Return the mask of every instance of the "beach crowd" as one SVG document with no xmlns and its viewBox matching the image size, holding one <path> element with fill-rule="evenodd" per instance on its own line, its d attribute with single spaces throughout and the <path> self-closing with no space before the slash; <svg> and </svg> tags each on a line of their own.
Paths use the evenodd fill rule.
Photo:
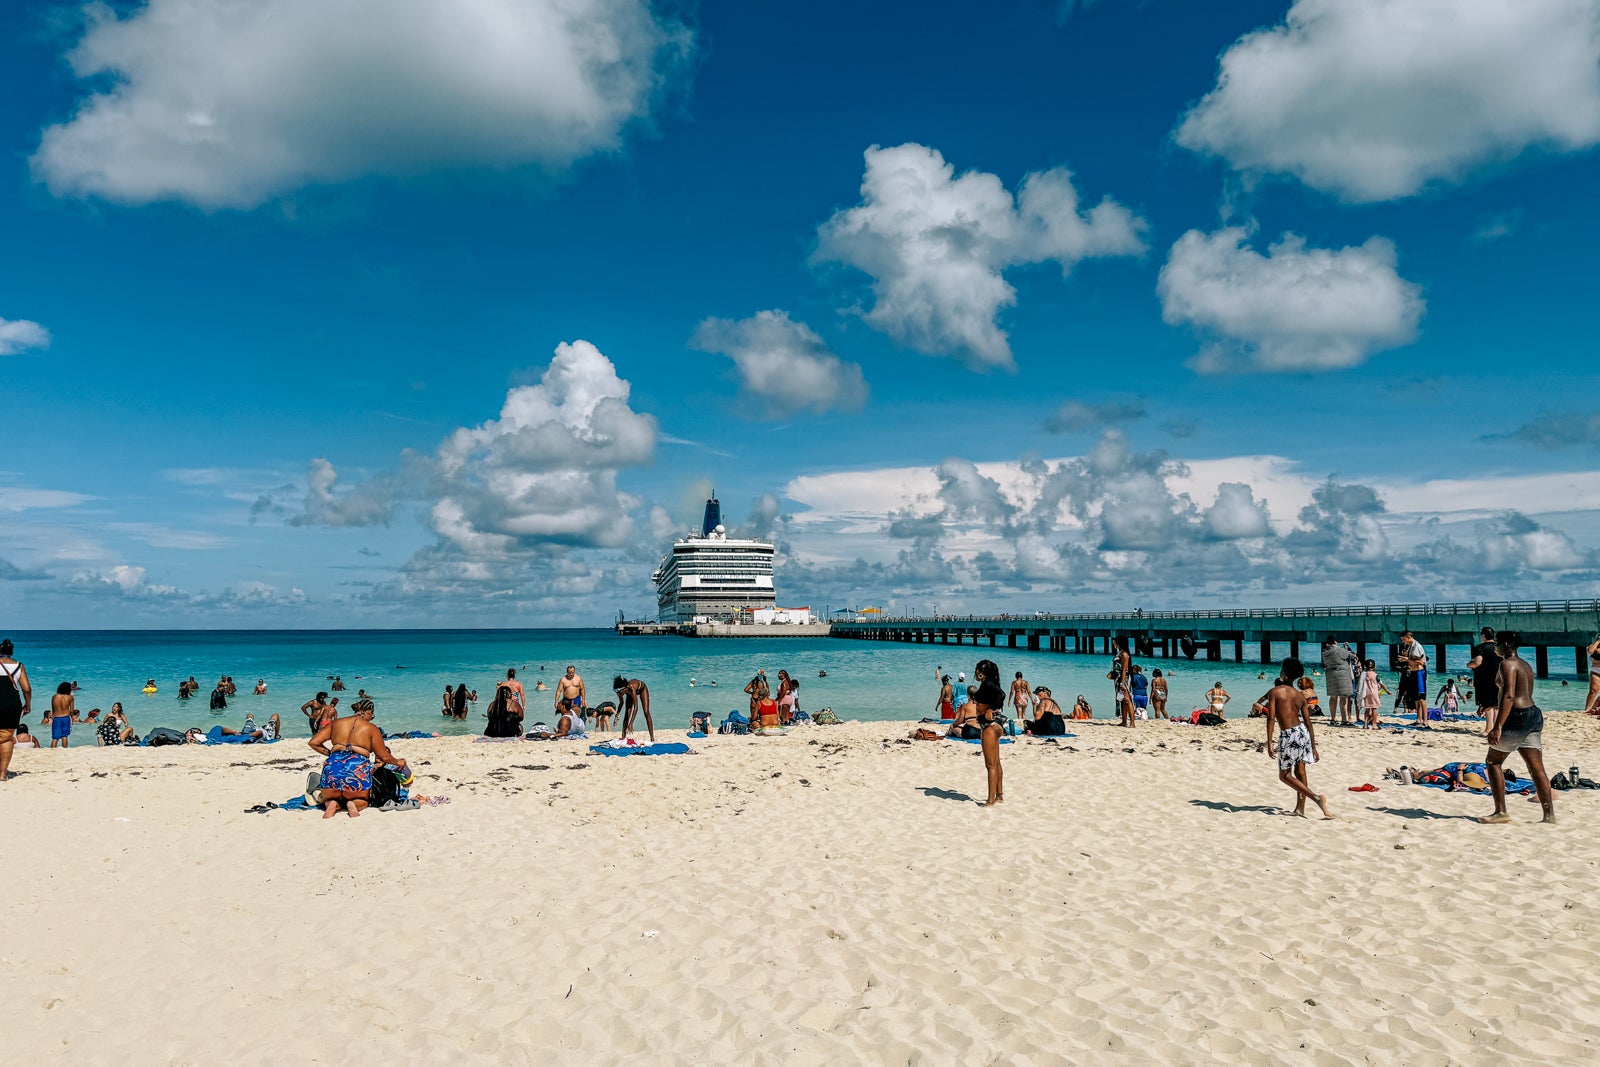
<svg viewBox="0 0 1600 1067">
<path fill-rule="evenodd" d="M 1469 704 L 1485 727 L 1487 781 L 1496 806 L 1484 822 L 1506 822 L 1504 760 L 1518 753 L 1532 779 L 1547 823 L 1555 820 L 1552 786 L 1543 763 L 1543 712 L 1533 701 L 1533 670 L 1520 656 L 1521 636 L 1484 628 L 1463 676 L 1445 679 L 1430 710 L 1427 652 L 1409 631 L 1395 648 L 1399 679 L 1393 691 L 1380 678 L 1374 661 L 1360 659 L 1346 644 L 1331 636 L 1322 643 L 1320 663 L 1309 669 L 1295 656 L 1284 660 L 1272 684 L 1251 705 L 1250 716 L 1266 720 L 1264 751 L 1277 761 L 1280 781 L 1294 792 L 1296 816 L 1312 802 L 1331 819 L 1325 796 L 1311 788 L 1308 768 L 1319 760 L 1317 726 L 1378 729 L 1382 698 L 1394 694 L 1394 709 L 1415 715 L 1414 729 L 1430 729 L 1430 718 L 1452 720 Z M 1000 739 L 1007 734 L 1051 738 L 1067 737 L 1068 722 L 1093 719 L 1093 704 L 1081 692 L 1065 710 L 1048 685 L 1031 685 L 1020 670 L 1007 683 L 994 660 L 979 660 L 970 679 L 935 668 L 938 731 L 919 730 L 917 735 L 975 741 L 983 747 L 987 790 L 984 807 L 1004 802 Z M 537 680 L 533 692 L 550 694 L 553 723 L 528 723 L 530 694 L 512 667 L 495 684 L 482 731 L 487 738 L 582 739 L 620 727 L 622 741 L 628 741 L 640 716 L 652 745 L 655 737 L 648 683 L 620 673 L 612 678 L 611 698 L 592 704 L 586 680 L 569 664 L 552 686 Z M 373 723 L 377 705 L 363 688 L 344 710 L 337 694 L 347 689 L 340 675 L 328 675 L 329 685 L 301 705 L 313 748 L 325 761 L 320 783 L 326 817 L 343 810 L 354 817 L 367 806 L 374 766 L 410 777 L 406 761 L 390 751 L 384 733 Z M 240 727 L 157 729 L 141 740 L 119 702 L 83 713 L 76 706 L 76 682 L 61 682 L 41 718 L 52 747 L 69 747 L 74 724 L 92 727 L 96 745 L 272 741 L 284 736 L 280 715 L 247 715 Z M 1107 677 L 1118 725 L 1130 728 L 1143 719 L 1170 719 L 1171 682 L 1163 672 L 1134 662 L 1126 637 L 1115 637 Z M 748 718 L 732 712 L 722 732 L 779 731 L 812 718 L 799 707 L 800 681 L 784 668 L 770 681 L 762 668 L 747 682 Z M 32 711 L 32 684 L 9 639 L 0 644 L 0 781 L 6 781 L 14 748 L 42 746 L 24 721 Z M 1222 725 L 1233 697 L 1218 679 L 1184 720 L 1196 726 Z M 479 693 L 464 682 L 445 686 L 440 715 L 466 721 Z M 239 689 L 231 676 L 223 674 L 211 691 L 209 709 L 221 713 Z M 1588 649 L 1592 666 L 1585 710 L 1594 713 L 1600 693 L 1599 637 Z M 691 719 L 691 737 L 712 731 L 709 715 L 698 711 Z M 202 689 L 192 675 L 179 684 L 178 699 L 188 701 Z M 253 688 L 257 696 L 269 690 L 263 677 Z M 149 678 L 142 692 L 157 693 L 157 682 Z M 1327 707 L 1317 692 L 1316 677 L 1322 678 Z"/>
</svg>

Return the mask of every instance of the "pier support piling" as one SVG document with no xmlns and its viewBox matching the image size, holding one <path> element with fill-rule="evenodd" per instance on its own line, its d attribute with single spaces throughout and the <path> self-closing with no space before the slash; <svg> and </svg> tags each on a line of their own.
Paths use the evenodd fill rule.
<svg viewBox="0 0 1600 1067">
<path fill-rule="evenodd" d="M 1549 678 L 1549 651 L 1548 646 L 1541 645 L 1536 647 L 1536 677 L 1540 679 Z"/>
</svg>

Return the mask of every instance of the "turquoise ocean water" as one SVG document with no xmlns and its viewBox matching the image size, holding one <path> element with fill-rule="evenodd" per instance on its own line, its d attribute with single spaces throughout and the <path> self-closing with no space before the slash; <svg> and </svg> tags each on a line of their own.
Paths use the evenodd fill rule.
<svg viewBox="0 0 1600 1067">
<path fill-rule="evenodd" d="M 418 729 L 451 734 L 480 733 L 495 683 L 512 666 L 529 690 L 529 722 L 554 722 L 550 697 L 532 691 L 539 678 L 551 685 L 570 662 L 585 676 L 593 704 L 610 698 L 610 681 L 617 672 L 647 680 L 658 727 L 684 728 L 692 711 L 708 711 L 719 721 L 731 709 L 748 707 L 741 690 L 760 667 L 775 681 L 779 667 L 801 680 L 800 706 L 808 712 L 831 706 L 843 719 L 904 720 L 935 714 L 935 667 L 968 673 L 979 658 L 995 659 L 1007 683 L 1019 669 L 1032 685 L 1048 684 L 1065 709 L 1079 691 L 1087 695 L 1098 717 L 1112 717 L 1106 657 L 967 646 L 929 646 L 823 638 L 698 639 L 675 637 L 622 637 L 609 630 L 532 630 L 186 631 L 40 631 L 10 633 L 34 684 L 36 713 L 61 681 L 78 681 L 77 703 L 83 710 L 122 701 L 135 729 L 235 724 L 247 714 L 281 714 L 288 737 L 307 735 L 299 706 L 338 673 L 349 687 L 341 703 L 347 705 L 362 687 L 377 701 L 378 721 L 387 731 Z M 1158 666 L 1172 678 L 1169 710 L 1187 712 L 1219 678 L 1235 697 L 1229 711 L 1242 716 L 1267 684 L 1257 679 L 1261 665 L 1140 658 L 1147 671 Z M 464 681 L 481 695 L 466 722 L 443 719 L 439 712 L 444 686 Z M 1547 709 L 1581 708 L 1586 686 L 1553 678 L 1539 683 L 1538 700 Z M 208 710 L 209 690 L 222 674 L 232 675 L 240 691 L 224 713 Z M 178 683 L 192 674 L 203 685 L 199 697 L 178 701 Z M 154 696 L 140 694 L 145 679 L 154 677 L 161 691 Z M 269 682 L 266 697 L 250 693 L 259 677 Z M 1451 663 L 1466 663 L 1465 649 L 1450 649 Z M 1392 690 L 1395 676 L 1382 674 Z"/>
</svg>

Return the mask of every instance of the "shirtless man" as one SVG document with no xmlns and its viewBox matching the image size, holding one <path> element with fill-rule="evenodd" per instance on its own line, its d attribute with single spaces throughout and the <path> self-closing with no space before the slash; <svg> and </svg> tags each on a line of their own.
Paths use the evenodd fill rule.
<svg viewBox="0 0 1600 1067">
<path fill-rule="evenodd" d="M 946 674 L 940 678 L 941 688 L 935 707 L 942 720 L 953 720 L 955 716 L 954 693 L 953 684 L 950 676 Z"/>
<path fill-rule="evenodd" d="M 1497 636 L 1497 649 L 1501 658 L 1498 674 L 1500 702 L 1487 724 L 1486 736 L 1489 748 L 1486 760 L 1490 785 L 1494 800 L 1494 814 L 1478 819 L 1485 824 L 1510 823 L 1507 811 L 1503 763 L 1512 750 L 1521 755 L 1533 780 L 1543 811 L 1543 823 L 1556 823 L 1551 786 L 1542 761 L 1543 712 L 1533 701 L 1534 672 L 1530 665 L 1518 655 L 1521 639 L 1517 632 L 1505 631 Z"/>
<path fill-rule="evenodd" d="M 583 678 L 576 673 L 575 666 L 568 664 L 564 676 L 557 681 L 555 706 L 559 711 L 563 701 L 571 701 L 572 710 L 582 718 L 586 716 L 586 688 Z"/>
<path fill-rule="evenodd" d="M 1267 753 L 1278 760 L 1280 780 L 1297 792 L 1295 816 L 1304 816 L 1306 799 L 1313 800 L 1320 808 L 1325 819 L 1332 819 L 1323 795 L 1313 793 L 1309 786 L 1307 766 L 1316 762 L 1318 753 L 1311 718 L 1307 711 L 1305 698 L 1295 684 L 1305 671 L 1302 663 L 1295 657 L 1284 660 L 1278 682 L 1267 695 Z M 1274 726 L 1283 731 L 1275 747 L 1274 741 Z"/>
<path fill-rule="evenodd" d="M 505 681 L 500 684 L 500 688 L 508 689 L 508 710 L 513 711 L 517 719 L 521 721 L 526 712 L 525 693 L 522 683 L 516 679 L 516 668 L 509 668 L 507 672 Z"/>
<path fill-rule="evenodd" d="M 1028 719 L 1028 714 L 1032 700 L 1032 692 L 1031 688 L 1024 678 L 1023 673 L 1019 671 L 1014 674 L 1014 680 L 1010 688 L 1009 698 L 1015 711 L 1015 718 L 1020 722 Z"/>
<path fill-rule="evenodd" d="M 70 683 L 62 682 L 51 700 L 51 708 L 46 718 L 52 729 L 51 749 L 58 747 L 66 748 L 70 746 L 71 723 L 76 716 L 76 709 Z"/>
<path fill-rule="evenodd" d="M 646 721 L 650 742 L 654 744 L 653 723 L 650 710 L 649 689 L 642 679 L 629 679 L 621 675 L 616 675 L 613 685 L 622 715 L 622 737 L 626 741 L 632 728 L 637 712 L 642 711 Z"/>
</svg>

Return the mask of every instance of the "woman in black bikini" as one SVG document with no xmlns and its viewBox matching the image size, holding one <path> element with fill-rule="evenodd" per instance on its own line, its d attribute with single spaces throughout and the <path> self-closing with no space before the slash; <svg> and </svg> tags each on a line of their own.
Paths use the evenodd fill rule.
<svg viewBox="0 0 1600 1067">
<path fill-rule="evenodd" d="M 993 806 L 1003 801 L 1003 778 L 999 752 L 999 744 L 1003 729 L 1001 715 L 1005 701 L 1005 693 L 999 684 L 1000 673 L 996 664 L 988 659 L 977 662 L 974 673 L 979 688 L 970 703 L 981 728 L 981 745 L 987 776 L 988 796 L 983 806 Z"/>
</svg>

